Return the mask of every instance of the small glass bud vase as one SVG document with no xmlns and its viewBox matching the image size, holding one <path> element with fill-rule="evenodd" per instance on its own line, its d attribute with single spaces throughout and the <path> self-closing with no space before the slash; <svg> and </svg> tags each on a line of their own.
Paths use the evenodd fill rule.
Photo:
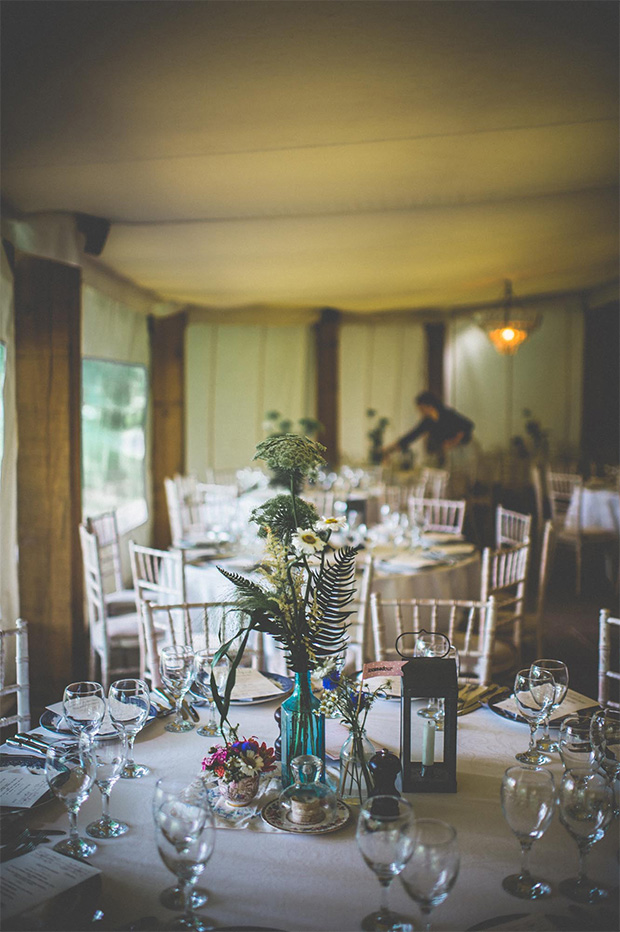
<svg viewBox="0 0 620 932">
<path fill-rule="evenodd" d="M 375 755 L 375 749 L 363 728 L 359 731 L 352 730 L 342 746 L 340 754 L 340 772 L 338 788 L 338 797 L 345 802 L 363 804 L 371 793 L 373 786 L 372 776 L 368 764 L 369 760 Z"/>
<path fill-rule="evenodd" d="M 294 824 L 305 825 L 322 823 L 327 824 L 335 819 L 337 803 L 336 794 L 325 784 L 320 782 L 323 765 L 321 759 L 312 755 L 302 755 L 292 759 L 291 766 L 294 782 L 282 792 L 279 798 L 280 806 L 287 819 Z"/>
</svg>

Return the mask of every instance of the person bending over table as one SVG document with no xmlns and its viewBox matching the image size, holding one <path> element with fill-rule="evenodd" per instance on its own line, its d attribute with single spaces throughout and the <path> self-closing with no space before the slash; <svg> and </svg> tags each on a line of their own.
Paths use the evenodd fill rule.
<svg viewBox="0 0 620 932">
<path fill-rule="evenodd" d="M 384 461 L 394 452 L 398 450 L 405 451 L 409 445 L 422 436 L 426 436 L 426 447 L 429 458 L 438 466 L 443 466 L 448 452 L 457 447 L 464 446 L 470 442 L 474 427 L 473 422 L 455 410 L 446 406 L 435 394 L 428 390 L 416 395 L 415 402 L 421 414 L 421 420 L 412 430 L 391 444 L 382 449 L 382 456 Z"/>
</svg>

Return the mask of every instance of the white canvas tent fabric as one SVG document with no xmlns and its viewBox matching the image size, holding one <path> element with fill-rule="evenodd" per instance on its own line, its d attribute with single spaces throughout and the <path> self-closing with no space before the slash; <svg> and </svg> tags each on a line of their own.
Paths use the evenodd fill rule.
<svg viewBox="0 0 620 932">
<path fill-rule="evenodd" d="M 374 2 L 274 2 L 263 0 L 183 2 L 23 4 L 4 3 L 3 195 L 18 211 L 80 211 L 109 219 L 113 225 L 100 262 L 166 300 L 224 309 L 260 305 L 285 309 L 328 306 L 363 313 L 381 310 L 441 308 L 499 299 L 504 278 L 512 278 L 518 295 L 585 289 L 617 277 L 618 233 L 618 154 L 617 5 L 595 0 L 546 2 Z"/>
</svg>

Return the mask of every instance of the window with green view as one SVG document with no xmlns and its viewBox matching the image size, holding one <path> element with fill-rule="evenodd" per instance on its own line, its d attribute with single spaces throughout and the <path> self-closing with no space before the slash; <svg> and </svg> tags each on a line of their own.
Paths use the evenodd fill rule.
<svg viewBox="0 0 620 932">
<path fill-rule="evenodd" d="M 147 400 L 147 373 L 145 367 L 90 358 L 83 360 L 82 379 L 82 493 L 84 514 L 91 516 L 112 509 L 117 509 L 119 526 L 122 531 L 137 526 L 147 519 L 145 460 L 146 447 L 145 432 Z"/>
</svg>

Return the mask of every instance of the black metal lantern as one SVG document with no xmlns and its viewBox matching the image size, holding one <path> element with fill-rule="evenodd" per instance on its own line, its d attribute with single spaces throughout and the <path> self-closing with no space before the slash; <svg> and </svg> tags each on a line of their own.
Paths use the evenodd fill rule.
<svg viewBox="0 0 620 932">
<path fill-rule="evenodd" d="M 458 680 L 456 658 L 447 656 L 439 657 L 410 657 L 402 668 L 401 703 L 401 775 L 403 792 L 457 792 L 456 759 Z M 435 701 L 439 706 L 443 705 L 443 728 L 439 727 L 435 715 L 436 707 L 429 705 L 428 700 Z M 448 645 L 446 653 L 450 650 L 450 642 L 446 639 Z"/>
</svg>

